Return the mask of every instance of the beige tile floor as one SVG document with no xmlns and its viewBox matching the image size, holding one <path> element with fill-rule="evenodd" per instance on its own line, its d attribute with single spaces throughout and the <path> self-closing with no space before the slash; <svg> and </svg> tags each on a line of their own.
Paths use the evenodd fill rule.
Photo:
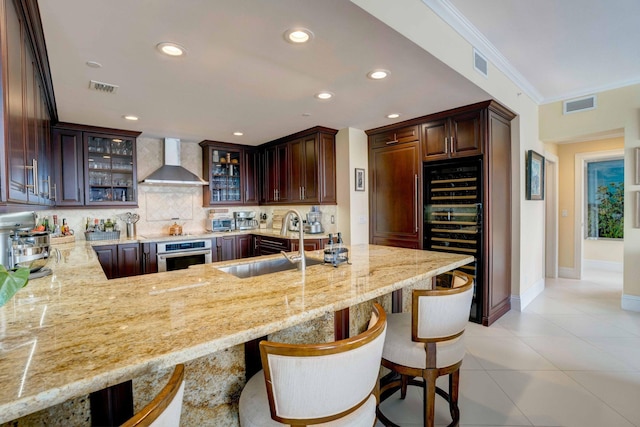
<svg viewBox="0 0 640 427">
<path fill-rule="evenodd" d="M 462 365 L 460 409 L 462 426 L 560 426 L 593 427 L 640 426 L 640 313 L 621 311 L 622 274 L 587 270 L 583 280 L 547 279 L 545 290 L 522 312 L 511 311 L 489 328 L 470 323 L 466 330 L 467 355 Z M 394 395 L 382 404 L 381 408 L 388 417 L 403 427 L 422 426 L 422 391 L 412 386 L 404 402 Z M 446 404 L 440 397 L 436 400 L 436 425 L 446 425 L 450 421 Z M 446 388 L 443 380 L 441 387 Z"/>
</svg>

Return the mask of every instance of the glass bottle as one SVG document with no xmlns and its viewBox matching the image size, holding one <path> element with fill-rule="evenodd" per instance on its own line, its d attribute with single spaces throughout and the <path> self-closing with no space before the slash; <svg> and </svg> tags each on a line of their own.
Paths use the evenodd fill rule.
<svg viewBox="0 0 640 427">
<path fill-rule="evenodd" d="M 110 218 L 107 218 L 107 219 L 104 225 L 105 229 L 103 230 L 106 232 L 113 232 L 114 229 L 113 224 Z"/>
<path fill-rule="evenodd" d="M 53 215 L 53 234 L 54 236 L 61 235 L 62 233 L 62 231 L 59 225 L 58 224 L 58 219 L 57 215 Z"/>
<path fill-rule="evenodd" d="M 70 233 L 70 229 L 67 223 L 67 222 L 66 218 L 63 218 L 63 223 L 61 229 L 61 233 L 64 235 L 69 235 Z"/>
</svg>

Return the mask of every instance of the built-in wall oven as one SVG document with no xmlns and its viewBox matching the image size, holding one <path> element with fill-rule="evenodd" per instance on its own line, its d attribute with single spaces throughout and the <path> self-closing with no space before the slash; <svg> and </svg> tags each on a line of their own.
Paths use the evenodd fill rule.
<svg viewBox="0 0 640 427">
<path fill-rule="evenodd" d="M 212 263 L 212 245 L 211 239 L 198 239 L 196 240 L 162 242 L 157 244 L 157 260 L 158 272 L 162 272 L 184 269 L 187 269 L 190 265 Z"/>
</svg>

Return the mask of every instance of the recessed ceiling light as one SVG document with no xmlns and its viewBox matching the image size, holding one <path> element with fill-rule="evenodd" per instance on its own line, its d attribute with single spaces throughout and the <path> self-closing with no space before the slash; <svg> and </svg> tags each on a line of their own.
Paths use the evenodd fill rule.
<svg viewBox="0 0 640 427">
<path fill-rule="evenodd" d="M 132 121 L 136 121 L 140 119 L 136 116 L 132 115 L 125 115 L 121 117 L 125 118 L 124 119 Z"/>
<path fill-rule="evenodd" d="M 95 61 L 86 61 L 86 65 L 89 67 L 94 68 L 101 68 L 102 66 L 103 65 Z"/>
<path fill-rule="evenodd" d="M 400 114 L 396 113 L 390 113 L 392 114 L 388 114 L 386 117 L 390 119 L 394 119 L 400 117 Z"/>
<path fill-rule="evenodd" d="M 390 75 L 390 71 L 382 69 L 371 70 L 367 75 L 367 77 L 373 80 L 381 80 L 386 78 Z"/>
<path fill-rule="evenodd" d="M 305 28 L 293 28 L 288 30 L 284 33 L 284 37 L 287 42 L 295 44 L 300 44 L 308 42 L 313 39 L 313 33 L 309 30 Z"/>
<path fill-rule="evenodd" d="M 236 136 L 243 136 L 243 132 L 235 131 L 237 132 L 233 132 L 233 135 Z"/>
<path fill-rule="evenodd" d="M 327 100 L 333 97 L 335 95 L 332 93 L 327 91 L 323 91 L 316 94 L 315 95 L 316 98 L 323 100 Z"/>
<path fill-rule="evenodd" d="M 162 42 L 156 46 L 161 52 L 169 56 L 178 57 L 182 56 L 186 54 L 186 49 L 182 46 L 178 44 L 170 42 Z"/>
</svg>

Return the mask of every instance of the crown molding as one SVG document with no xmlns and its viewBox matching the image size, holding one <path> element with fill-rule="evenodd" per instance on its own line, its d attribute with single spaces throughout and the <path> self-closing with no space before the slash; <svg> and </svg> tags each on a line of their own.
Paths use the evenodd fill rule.
<svg viewBox="0 0 640 427">
<path fill-rule="evenodd" d="M 604 85 L 595 86 L 570 92 L 562 93 L 564 94 L 558 96 L 544 99 L 540 104 L 546 104 L 578 98 L 597 94 L 603 92 L 617 89 L 629 86 L 640 84 L 640 78 L 636 78 Z"/>
<path fill-rule="evenodd" d="M 503 73 L 521 89 L 525 93 L 538 104 L 542 103 L 544 98 L 540 92 L 521 74 L 517 70 L 479 30 L 452 4 L 447 0 L 423 0 L 421 1 L 431 9 L 483 55 L 499 70 Z"/>
</svg>

